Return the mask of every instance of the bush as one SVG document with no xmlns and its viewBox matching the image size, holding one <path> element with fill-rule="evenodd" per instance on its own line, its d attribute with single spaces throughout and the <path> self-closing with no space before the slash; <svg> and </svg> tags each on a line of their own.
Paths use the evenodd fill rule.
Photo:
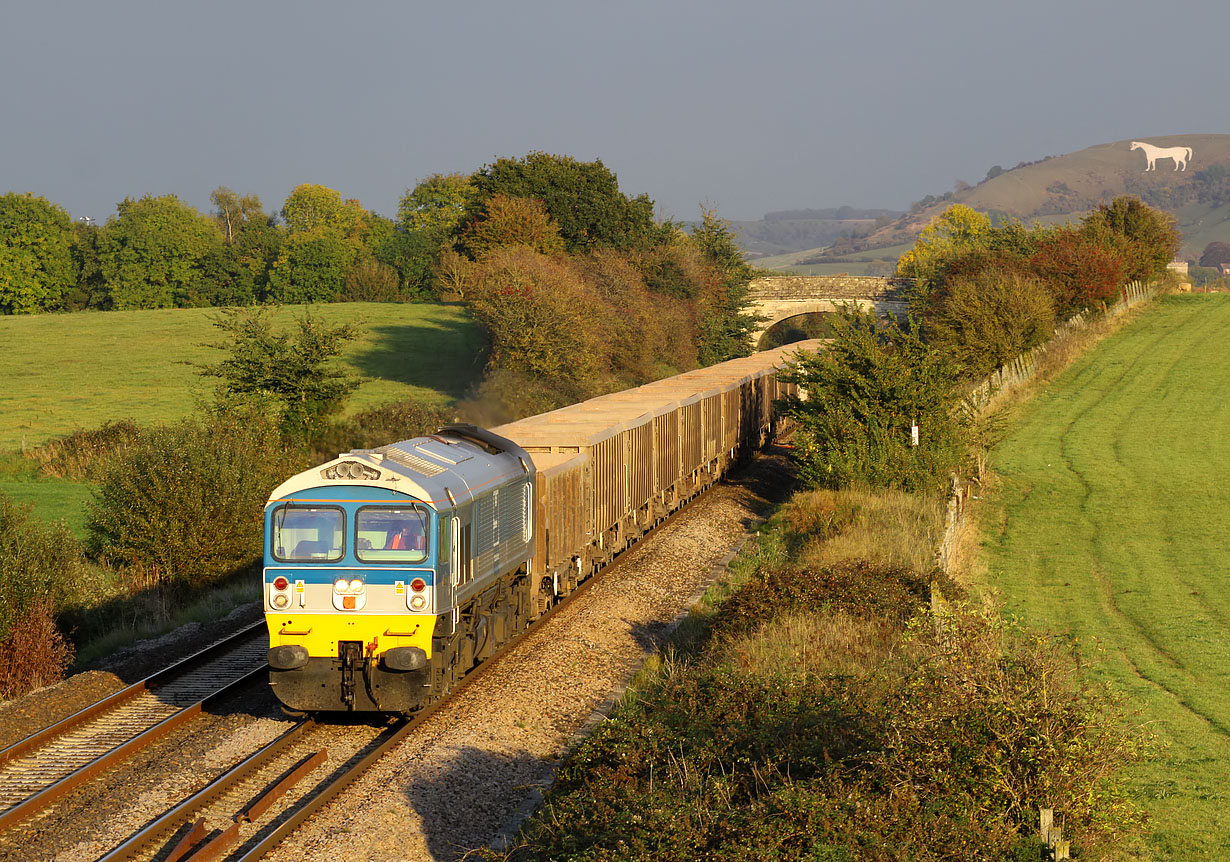
<svg viewBox="0 0 1230 862">
<path fill-rule="evenodd" d="M 47 476 L 87 481 L 98 481 L 102 479 L 114 459 L 120 456 L 138 440 L 140 433 L 139 427 L 130 420 L 109 421 L 95 429 L 79 429 L 64 437 L 52 440 L 34 449 L 31 455 L 38 465 L 41 473 Z"/>
<path fill-rule="evenodd" d="M 959 362 L 968 376 L 981 378 L 1048 339 L 1054 327 L 1054 304 L 1047 286 L 1037 278 L 989 270 L 973 275 L 950 279 L 946 282 L 926 323 L 930 343 Z"/>
<path fill-rule="evenodd" d="M 1114 772 L 1139 754 L 1137 743 L 1120 728 L 1117 704 L 1103 689 L 1083 681 L 1072 655 L 1051 639 L 1026 634 L 983 614 L 958 609 L 937 620 L 924 612 L 905 624 L 900 618 L 832 609 L 782 616 L 738 636 L 712 641 L 710 650 L 693 662 L 665 659 L 565 762 L 540 814 L 523 827 L 514 859 L 700 858 L 726 860 L 990 860 L 1042 858 L 1035 832 L 1038 807 L 1056 808 L 1081 852 L 1097 855 L 1140 829 L 1140 818 L 1125 801 Z"/>
<path fill-rule="evenodd" d="M 954 410 L 958 367 L 946 355 L 923 343 L 916 325 L 905 329 L 895 322 L 883 325 L 872 315 L 847 310 L 834 323 L 835 337 L 824 351 L 804 355 L 782 377 L 799 385 L 807 395 L 783 401 L 783 412 L 798 421 L 794 454 L 802 480 L 807 486 L 829 488 L 862 487 L 930 491 L 942 488 L 963 454 L 962 431 Z M 916 423 L 920 430 L 920 446 L 911 445 L 911 427 Z"/>
<path fill-rule="evenodd" d="M 1114 246 L 1072 229 L 1060 229 L 1044 241 L 1030 260 L 1031 270 L 1048 284 L 1054 298 L 1056 310 L 1065 317 L 1114 298 L 1125 281 L 1127 273 L 1123 257 Z"/>
<path fill-rule="evenodd" d="M 0 657 L 0 696 L 6 697 L 59 679 L 72 654 L 54 623 L 56 615 L 80 593 L 85 567 L 81 545 L 62 524 L 45 525 L 30 517 L 28 508 L 17 506 L 0 492 Z"/>
<path fill-rule="evenodd" d="M 262 551 L 262 514 L 269 492 L 287 476 L 305 467 L 303 455 L 288 448 L 272 424 L 253 413 L 217 414 L 203 420 L 189 420 L 145 431 L 135 445 L 113 463 L 88 509 L 89 547 L 108 562 L 144 570 L 151 580 L 187 586 L 207 585 L 251 564 Z"/>
<path fill-rule="evenodd" d="M 609 352 L 601 336 L 607 308 L 564 260 L 548 257 L 526 247 L 505 247 L 493 249 L 473 266 L 466 290 L 474 317 L 489 330 L 491 341 L 490 366 L 540 379 L 546 384 L 575 388 L 587 395 L 598 393 L 600 379 L 609 369 Z"/>
<path fill-rule="evenodd" d="M 432 433 L 451 420 L 451 411 L 436 405 L 411 399 L 369 409 L 333 423 L 313 443 L 313 461 L 329 460 L 346 451 L 375 448 L 391 443 Z"/>
</svg>

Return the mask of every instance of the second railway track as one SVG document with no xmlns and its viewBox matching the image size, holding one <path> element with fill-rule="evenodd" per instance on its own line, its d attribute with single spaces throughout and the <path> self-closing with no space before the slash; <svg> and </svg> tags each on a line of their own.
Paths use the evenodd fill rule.
<svg viewBox="0 0 1230 862">
<path fill-rule="evenodd" d="M 264 672 L 267 641 L 263 622 L 251 626 L 0 751 L 0 832 L 45 808 L 100 773 L 116 765 L 196 716 L 213 699 L 220 698 Z"/>
</svg>

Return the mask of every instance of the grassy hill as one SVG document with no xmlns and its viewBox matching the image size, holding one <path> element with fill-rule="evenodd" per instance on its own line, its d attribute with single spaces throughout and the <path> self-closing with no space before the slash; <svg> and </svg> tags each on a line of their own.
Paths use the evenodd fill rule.
<svg viewBox="0 0 1230 862">
<path fill-rule="evenodd" d="M 962 203 L 986 213 L 1045 223 L 1075 221 L 1095 206 L 1122 194 L 1132 194 L 1175 215 L 1184 238 L 1179 257 L 1195 261 L 1210 241 L 1230 241 L 1230 135 L 1198 134 L 1194 135 L 1144 136 L 1140 139 L 1160 147 L 1187 146 L 1194 152 L 1185 171 L 1175 171 L 1173 160 L 1158 160 L 1155 171 L 1147 172 L 1144 152 L 1130 149 L 1131 139 L 1096 145 L 1067 155 L 1051 156 L 1007 170 L 972 187 L 926 203 L 858 241 L 858 246 L 871 260 L 886 255 L 891 247 L 910 243 L 929 222 L 954 203 Z M 755 261 L 762 267 L 803 271 L 792 263 L 774 257 Z M 792 254 L 795 260 L 819 257 L 822 248 Z M 844 260 L 855 256 L 847 251 L 837 253 Z"/>
<path fill-rule="evenodd" d="M 0 451 L 12 451 L 77 429 L 97 426 L 107 420 L 130 418 L 142 423 L 182 417 L 192 411 L 194 399 L 208 395 L 214 383 L 199 376 L 199 364 L 218 361 L 222 352 L 207 346 L 221 336 L 211 323 L 218 313 L 214 308 L 156 310 L 0 317 L 0 378 L 12 382 L 0 392 Z M 343 360 L 354 372 L 369 378 L 347 402 L 351 411 L 412 396 L 438 402 L 456 400 L 481 376 L 484 362 L 483 336 L 461 305 L 344 303 L 312 306 L 311 314 L 331 323 L 356 323 L 362 335 L 347 346 Z M 288 326 L 304 312 L 302 306 L 286 306 L 275 319 Z"/>
</svg>

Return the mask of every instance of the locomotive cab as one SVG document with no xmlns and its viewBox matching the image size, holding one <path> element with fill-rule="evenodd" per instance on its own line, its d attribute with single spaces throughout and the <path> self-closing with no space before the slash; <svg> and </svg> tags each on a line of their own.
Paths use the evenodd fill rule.
<svg viewBox="0 0 1230 862">
<path fill-rule="evenodd" d="M 453 679 L 484 656 L 478 638 L 502 627 L 487 618 L 491 596 L 527 566 L 532 547 L 533 464 L 512 443 L 468 426 L 452 426 L 435 435 L 348 454 L 290 479 L 274 491 L 266 508 L 264 585 L 271 684 L 277 697 L 291 710 L 411 712 L 447 689 Z"/>
</svg>

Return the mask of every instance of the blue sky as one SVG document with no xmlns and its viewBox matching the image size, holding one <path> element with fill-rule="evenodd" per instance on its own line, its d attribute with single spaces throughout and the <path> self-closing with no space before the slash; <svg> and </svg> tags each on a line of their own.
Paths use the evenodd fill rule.
<svg viewBox="0 0 1230 862">
<path fill-rule="evenodd" d="M 403 191 L 431 173 L 474 170 L 498 157 L 542 150 L 602 161 L 618 174 L 625 193 L 649 193 L 664 217 L 694 219 L 703 202 L 730 219 L 754 219 L 771 210 L 849 205 L 904 208 L 913 200 L 981 179 L 994 163 L 1005 167 L 1114 140 L 1175 134 L 1228 132 L 1230 4 L 1184 0 L 1156 5 L 1135 0 L 1035 0 L 1029 3 L 879 0 L 850 4 L 787 2 L 578 2 L 336 3 L 257 0 L 196 3 L 98 1 L 6 4 L 0 59 L 0 191 L 29 191 L 101 222 L 125 196 L 173 193 L 205 211 L 217 185 L 259 195 L 272 211 L 299 182 L 323 183 L 383 214 L 393 215 Z"/>
</svg>

